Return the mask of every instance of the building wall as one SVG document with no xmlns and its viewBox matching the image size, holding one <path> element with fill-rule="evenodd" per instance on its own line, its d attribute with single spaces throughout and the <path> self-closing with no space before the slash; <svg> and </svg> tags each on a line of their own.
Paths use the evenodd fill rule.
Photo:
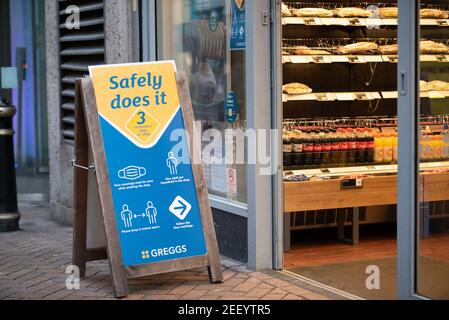
<svg viewBox="0 0 449 320">
<path fill-rule="evenodd" d="M 73 169 L 69 161 L 74 158 L 74 146 L 62 140 L 61 129 L 60 104 L 59 38 L 59 22 L 58 0 L 45 0 L 46 17 L 47 73 L 47 91 L 49 138 L 50 172 L 50 197 L 52 212 L 52 219 L 63 224 L 71 225 L 73 216 Z M 115 0 L 105 0 L 105 34 L 106 60 L 108 64 L 132 62 L 132 42 L 131 1 Z"/>
</svg>

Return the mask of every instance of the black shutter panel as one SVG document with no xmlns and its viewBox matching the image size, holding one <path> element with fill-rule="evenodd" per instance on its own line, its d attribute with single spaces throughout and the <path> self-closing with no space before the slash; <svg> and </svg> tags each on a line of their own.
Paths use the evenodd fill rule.
<svg viewBox="0 0 449 320">
<path fill-rule="evenodd" d="M 74 138 L 74 122 L 75 105 L 74 101 L 75 93 L 75 80 L 88 74 L 88 66 L 93 65 L 100 65 L 105 63 L 105 46 L 104 23 L 104 5 L 103 1 L 89 0 L 59 0 L 60 57 L 61 97 L 61 126 L 63 139 L 68 142 L 73 142 Z M 80 14 L 80 29 L 68 29 L 66 23 L 69 16 L 66 12 L 66 8 L 73 5 L 78 6 Z"/>
</svg>

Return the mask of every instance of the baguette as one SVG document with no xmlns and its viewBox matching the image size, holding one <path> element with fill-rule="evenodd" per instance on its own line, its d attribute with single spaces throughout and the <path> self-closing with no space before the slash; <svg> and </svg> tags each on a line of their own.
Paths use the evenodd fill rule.
<svg viewBox="0 0 449 320">
<path fill-rule="evenodd" d="M 421 80 L 420 83 L 420 91 L 422 92 L 426 92 L 431 91 L 430 87 L 429 87 L 427 82 L 423 80 Z"/>
<path fill-rule="evenodd" d="M 292 15 L 292 13 L 290 9 L 286 4 L 282 3 L 282 15 L 285 17 L 291 17 Z"/>
<path fill-rule="evenodd" d="M 340 54 L 360 54 L 365 53 L 369 51 L 376 50 L 378 50 L 378 47 L 376 43 L 370 42 L 360 42 L 358 43 L 354 43 L 346 46 L 340 47 L 337 49 L 337 53 Z"/>
<path fill-rule="evenodd" d="M 448 17 L 448 13 L 445 11 L 437 9 L 421 9 L 420 12 L 420 17 L 423 19 L 430 19 L 434 18 L 439 19 L 447 19 Z"/>
<path fill-rule="evenodd" d="M 297 48 L 293 50 L 293 54 L 298 55 L 330 55 L 331 53 L 325 50 L 319 49 L 313 49 L 306 47 L 297 47 Z"/>
<path fill-rule="evenodd" d="M 445 45 L 444 44 L 432 41 L 421 41 L 420 44 L 420 48 L 421 54 L 442 54 L 447 53 L 449 52 L 449 48 Z"/>
<path fill-rule="evenodd" d="M 332 11 L 320 8 L 302 8 L 300 9 L 293 9 L 293 15 L 297 16 L 298 17 L 330 17 L 334 16 Z"/>
<path fill-rule="evenodd" d="M 379 48 L 379 52 L 380 50 L 381 54 L 388 55 L 397 55 L 398 53 L 398 45 L 396 44 L 392 44 L 394 45 L 388 45 L 380 46 Z"/>
<path fill-rule="evenodd" d="M 313 92 L 313 90 L 309 87 L 303 84 L 299 83 L 291 83 L 283 86 L 283 92 L 287 94 L 293 94 L 291 95 L 298 94 L 308 94 Z"/>
<path fill-rule="evenodd" d="M 428 82 L 426 87 L 428 88 L 428 91 L 449 91 L 449 83 L 445 81 L 438 80 L 434 80 L 429 82 Z"/>
<path fill-rule="evenodd" d="M 384 8 L 379 8 L 379 17 L 382 18 L 397 18 L 398 16 L 398 8 L 396 7 L 382 7 Z"/>
<path fill-rule="evenodd" d="M 345 8 L 336 8 L 334 12 L 337 17 L 354 17 L 367 18 L 372 16 L 372 12 L 371 11 L 356 7 L 349 7 Z"/>
</svg>

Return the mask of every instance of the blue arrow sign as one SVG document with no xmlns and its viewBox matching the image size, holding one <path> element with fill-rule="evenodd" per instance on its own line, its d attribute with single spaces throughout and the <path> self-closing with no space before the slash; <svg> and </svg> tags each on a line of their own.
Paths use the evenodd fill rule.
<svg viewBox="0 0 449 320">
<path fill-rule="evenodd" d="M 192 208 L 191 204 L 186 201 L 186 200 L 179 196 L 173 201 L 173 202 L 169 209 L 171 213 L 181 220 L 184 220 L 187 216 Z"/>
</svg>

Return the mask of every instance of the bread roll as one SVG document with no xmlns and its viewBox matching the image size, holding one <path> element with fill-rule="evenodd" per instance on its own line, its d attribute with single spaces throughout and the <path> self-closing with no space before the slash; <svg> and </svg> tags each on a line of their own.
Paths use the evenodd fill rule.
<svg viewBox="0 0 449 320">
<path fill-rule="evenodd" d="M 422 19 L 430 19 L 434 18 L 439 19 L 447 19 L 448 17 L 448 13 L 442 10 L 436 9 L 421 9 L 420 11 L 420 15 Z"/>
<path fill-rule="evenodd" d="M 449 52 L 449 48 L 445 45 L 444 44 L 432 41 L 421 41 L 420 44 L 420 48 L 421 54 L 442 54 L 447 53 Z"/>
<path fill-rule="evenodd" d="M 356 7 L 349 7 L 345 8 L 339 8 L 335 9 L 335 15 L 339 17 L 356 17 L 367 18 L 371 16 L 373 16 L 372 15 L 371 11 Z"/>
<path fill-rule="evenodd" d="M 302 8 L 300 9 L 292 9 L 293 15 L 297 16 L 298 17 L 332 17 L 333 15 L 332 11 L 320 8 Z"/>
<path fill-rule="evenodd" d="M 283 86 L 283 92 L 287 94 L 293 94 L 291 95 L 298 94 L 305 94 L 312 93 L 313 91 L 311 88 L 303 84 L 299 83 L 291 83 Z"/>
<path fill-rule="evenodd" d="M 377 50 L 378 48 L 377 44 L 373 42 L 358 42 L 360 43 L 355 43 L 345 46 L 338 48 L 337 51 L 338 54 L 361 54 L 369 52 L 367 51 Z"/>
<path fill-rule="evenodd" d="M 380 46 L 379 48 L 379 52 L 380 50 L 381 54 L 388 55 L 397 55 L 398 53 L 398 45 L 396 44 L 392 44 L 394 45 L 388 45 Z"/>
<path fill-rule="evenodd" d="M 398 16 L 398 8 L 396 7 L 382 7 L 384 8 L 379 8 L 379 17 L 382 18 L 397 18 Z"/>
</svg>

